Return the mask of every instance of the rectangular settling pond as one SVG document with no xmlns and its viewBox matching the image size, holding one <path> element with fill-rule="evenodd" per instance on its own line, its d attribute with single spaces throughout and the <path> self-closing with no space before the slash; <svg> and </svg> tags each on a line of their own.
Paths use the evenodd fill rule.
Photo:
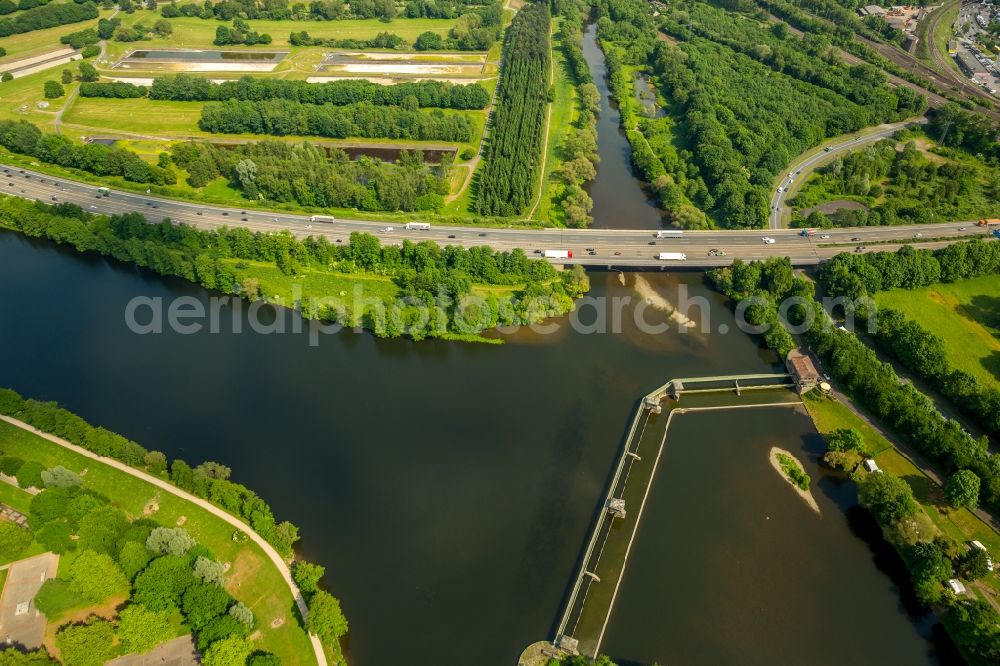
<svg viewBox="0 0 1000 666">
<path fill-rule="evenodd" d="M 288 51 L 267 51 L 179 50 L 137 50 L 129 53 L 115 65 L 115 69 L 128 69 L 183 72 L 223 71 L 246 72 L 262 72 L 271 71 L 288 55 Z"/>
<path fill-rule="evenodd" d="M 686 413 L 674 416 L 601 649 L 620 664 L 767 665 L 786 663 L 821 665 L 937 664 L 930 642 L 913 639 L 920 617 L 908 611 L 893 580 L 875 564 L 893 560 L 880 551 L 890 547 L 878 537 L 865 539 L 868 514 L 855 505 L 855 492 L 851 483 L 818 466 L 824 445 L 801 407 L 775 407 Z M 787 450 L 799 459 L 812 479 L 811 491 L 821 509 L 818 515 L 768 462 L 772 445 Z M 683 398 L 682 407 L 694 407 L 699 399 Z"/>
</svg>

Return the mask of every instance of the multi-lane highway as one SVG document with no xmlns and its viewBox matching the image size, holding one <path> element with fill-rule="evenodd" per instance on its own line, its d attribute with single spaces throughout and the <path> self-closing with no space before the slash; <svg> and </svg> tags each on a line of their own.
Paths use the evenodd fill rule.
<svg viewBox="0 0 1000 666">
<path fill-rule="evenodd" d="M 882 126 L 874 133 L 856 136 L 825 147 L 820 152 L 810 153 L 794 162 L 789 167 L 787 173 L 772 196 L 769 221 L 771 229 L 781 229 L 785 205 L 785 201 L 793 182 L 805 178 L 819 166 L 828 162 L 836 156 L 877 142 L 894 134 L 907 126 L 927 123 L 926 117 L 920 119 Z"/>
<path fill-rule="evenodd" d="M 332 243 L 347 242 L 351 231 L 364 231 L 374 234 L 385 244 L 399 244 L 405 239 L 463 246 L 487 245 L 500 250 L 520 248 L 531 256 L 540 256 L 544 250 L 570 250 L 574 257 L 557 262 L 598 266 L 679 268 L 727 265 L 735 258 L 760 259 L 772 256 L 788 256 L 797 265 L 811 265 L 844 251 L 854 251 L 859 247 L 892 249 L 907 241 L 936 239 L 921 246 L 938 247 L 954 241 L 987 235 L 975 222 L 830 230 L 805 238 L 796 230 L 746 231 L 690 231 L 677 238 L 655 238 L 655 231 L 643 230 L 487 228 L 433 225 L 429 230 L 405 230 L 403 224 L 342 219 L 327 223 L 313 222 L 306 216 L 247 209 L 220 207 L 168 199 L 149 195 L 113 190 L 109 196 L 100 196 L 95 186 L 0 164 L 0 193 L 33 199 L 46 203 L 66 202 L 76 204 L 91 213 L 116 214 L 137 211 L 155 223 L 165 218 L 205 229 L 242 226 L 254 231 L 269 232 L 288 231 L 297 237 L 324 236 Z M 686 261 L 663 261 L 658 258 L 660 252 L 685 252 Z"/>
</svg>

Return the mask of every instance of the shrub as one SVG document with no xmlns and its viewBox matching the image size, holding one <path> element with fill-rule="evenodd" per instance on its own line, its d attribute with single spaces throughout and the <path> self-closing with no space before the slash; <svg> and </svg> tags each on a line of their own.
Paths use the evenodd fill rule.
<svg viewBox="0 0 1000 666">
<path fill-rule="evenodd" d="M 320 590 L 314 594 L 310 600 L 306 626 L 309 632 L 315 634 L 327 645 L 334 645 L 348 630 L 348 623 L 342 612 L 339 601 L 327 592 Z"/>
<path fill-rule="evenodd" d="M 4 521 L 0 521 L 0 562 L 9 562 L 14 560 L 30 545 L 33 540 L 33 534 L 29 529 L 20 527 L 12 522 Z"/>
<path fill-rule="evenodd" d="M 118 551 L 118 543 L 129 525 L 128 519 L 122 511 L 110 506 L 102 506 L 92 510 L 84 516 L 80 522 L 78 547 L 82 550 L 92 550 L 96 552 L 110 555 Z"/>
<path fill-rule="evenodd" d="M 46 488 L 53 487 L 65 488 L 76 487 L 82 485 L 82 478 L 74 472 L 62 466 L 57 466 L 46 470 L 41 473 L 41 480 Z"/>
<path fill-rule="evenodd" d="M 146 547 L 155 553 L 162 555 L 171 555 L 178 556 L 183 555 L 195 545 L 196 541 L 181 527 L 168 528 L 162 527 L 154 528 L 146 542 Z"/>
<path fill-rule="evenodd" d="M 108 554 L 87 551 L 80 554 L 70 566 L 69 575 L 70 590 L 84 599 L 92 603 L 98 603 L 116 594 L 128 589 L 128 581 L 121 570 Z"/>
<path fill-rule="evenodd" d="M 140 605 L 132 604 L 120 612 L 118 616 L 117 635 L 125 652 L 141 654 L 147 652 L 160 643 L 170 639 L 174 634 L 169 615 L 162 612 L 152 611 Z"/>
<path fill-rule="evenodd" d="M 223 566 L 219 563 L 207 557 L 199 556 L 195 559 L 194 568 L 194 575 L 199 579 L 206 583 L 216 585 L 221 587 L 224 582 Z"/>
<path fill-rule="evenodd" d="M 114 654 L 112 647 L 114 636 L 112 624 L 108 621 L 92 615 L 85 623 L 68 625 L 59 630 L 56 636 L 56 644 L 59 648 L 62 661 L 67 666 L 100 666 L 110 659 Z"/>
<path fill-rule="evenodd" d="M 241 602 L 237 602 L 229 608 L 229 615 L 248 627 L 252 627 L 254 623 L 254 617 L 253 613 L 246 605 Z"/>
<path fill-rule="evenodd" d="M 75 547 L 71 537 L 71 531 L 68 525 L 62 521 L 53 521 L 43 526 L 35 535 L 35 539 L 48 550 L 58 554 L 62 554 L 71 550 Z"/>
<path fill-rule="evenodd" d="M 44 96 L 48 99 L 55 99 L 64 96 L 65 90 L 62 84 L 57 81 L 49 80 L 44 82 Z"/>
<path fill-rule="evenodd" d="M 16 474 L 18 485 L 22 488 L 27 488 L 31 487 L 40 488 L 44 487 L 42 475 L 46 468 L 41 464 L 35 461 L 26 461 L 18 470 Z"/>
<path fill-rule="evenodd" d="M 13 477 L 17 474 L 17 472 L 25 462 L 23 459 L 13 456 L 2 456 L 0 459 L 0 472 L 8 476 Z"/>
<path fill-rule="evenodd" d="M 100 54 L 100 47 L 96 45 L 88 45 L 81 50 L 81 56 L 85 59 L 93 58 Z"/>
<path fill-rule="evenodd" d="M 223 588 L 207 583 L 198 583 L 190 586 L 184 593 L 181 607 L 187 623 L 198 632 L 214 619 L 224 614 L 232 602 L 232 598 Z"/>
<path fill-rule="evenodd" d="M 953 508 L 975 508 L 978 504 L 981 484 L 978 476 L 970 470 L 959 470 L 948 478 L 945 487 L 945 495 Z"/>
<path fill-rule="evenodd" d="M 292 564 L 291 573 L 294 581 L 304 595 L 308 596 L 314 593 L 318 590 L 318 584 L 325 572 L 324 567 L 304 560 L 297 560 Z"/>
<path fill-rule="evenodd" d="M 118 556 L 118 562 L 119 566 L 127 578 L 131 581 L 146 567 L 152 558 L 152 554 L 143 544 L 132 541 L 128 541 L 123 544 Z"/>
<path fill-rule="evenodd" d="M 31 522 L 34 526 L 39 527 L 66 516 L 68 504 L 73 495 L 73 490 L 65 488 L 48 488 L 33 497 L 31 501 L 29 513 Z"/>
</svg>

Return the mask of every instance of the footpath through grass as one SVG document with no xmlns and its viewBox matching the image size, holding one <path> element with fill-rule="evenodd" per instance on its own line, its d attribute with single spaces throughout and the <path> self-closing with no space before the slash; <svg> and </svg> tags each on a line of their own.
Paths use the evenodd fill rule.
<svg viewBox="0 0 1000 666">
<path fill-rule="evenodd" d="M 84 480 L 84 487 L 110 498 L 113 505 L 138 518 L 145 516 L 165 526 L 176 526 L 182 517 L 184 529 L 200 543 L 208 547 L 219 561 L 232 563 L 226 581 L 226 588 L 233 596 L 250 607 L 258 619 L 259 638 L 255 645 L 279 656 L 284 664 L 314 663 L 313 652 L 307 635 L 294 609 L 294 600 L 280 573 L 253 541 L 233 542 L 234 527 L 198 506 L 117 469 L 83 456 L 8 423 L 0 421 L 0 448 L 5 454 L 39 462 L 48 467 L 61 465 L 80 474 Z"/>
<path fill-rule="evenodd" d="M 909 290 L 897 289 L 876 294 L 875 299 L 879 307 L 897 309 L 943 339 L 948 359 L 952 366 L 970 373 L 986 385 L 1000 388 L 1000 298 L 1000 282 L 993 275 L 951 283 L 940 283 L 929 287 Z"/>
</svg>

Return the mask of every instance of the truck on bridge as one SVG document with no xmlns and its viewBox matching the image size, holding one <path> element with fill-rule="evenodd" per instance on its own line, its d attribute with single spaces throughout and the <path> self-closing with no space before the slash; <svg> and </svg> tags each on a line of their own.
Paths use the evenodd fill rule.
<svg viewBox="0 0 1000 666">
<path fill-rule="evenodd" d="M 547 259 L 568 259 L 573 257 L 572 251 L 566 250 L 544 250 L 543 253 L 543 257 Z"/>
<path fill-rule="evenodd" d="M 678 252 L 661 252 L 658 256 L 659 259 L 665 261 L 685 261 L 687 258 L 686 253 Z"/>
<path fill-rule="evenodd" d="M 429 223 L 423 222 L 409 222 L 404 225 L 404 230 L 418 230 L 425 231 L 430 230 L 431 226 Z"/>
<path fill-rule="evenodd" d="M 803 237 L 807 237 L 814 236 L 816 233 L 816 229 L 812 228 L 807 228 L 809 229 L 803 229 L 800 233 L 799 235 Z"/>
<path fill-rule="evenodd" d="M 332 216 L 316 215 L 312 215 L 310 218 L 310 222 L 315 223 L 334 223 L 336 218 Z"/>
</svg>

